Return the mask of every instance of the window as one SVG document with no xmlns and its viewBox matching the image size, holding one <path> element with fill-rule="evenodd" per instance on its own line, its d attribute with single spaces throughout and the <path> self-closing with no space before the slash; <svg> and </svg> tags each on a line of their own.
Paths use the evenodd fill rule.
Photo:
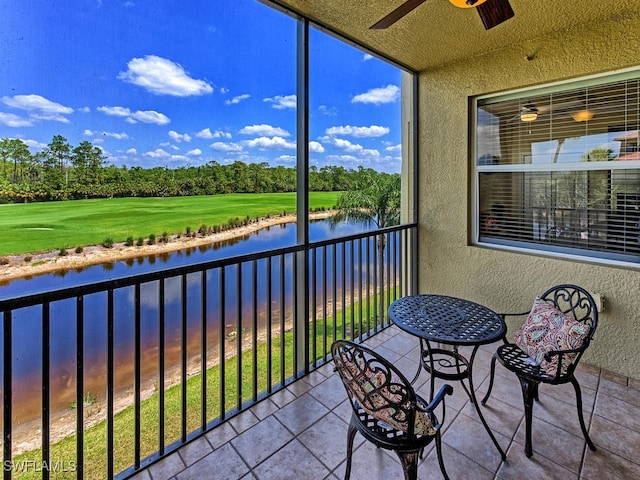
<svg viewBox="0 0 640 480">
<path fill-rule="evenodd" d="M 475 212 L 474 243 L 549 252 L 636 264 L 640 263 L 640 145 L 638 137 L 640 126 L 640 71 L 634 70 L 613 75 L 496 96 L 479 97 L 474 100 L 476 141 L 474 169 L 475 187 Z"/>
</svg>

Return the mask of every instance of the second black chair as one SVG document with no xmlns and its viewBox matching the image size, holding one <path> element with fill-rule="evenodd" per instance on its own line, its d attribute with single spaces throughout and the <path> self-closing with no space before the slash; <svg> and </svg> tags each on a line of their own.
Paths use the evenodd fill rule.
<svg viewBox="0 0 640 480">
<path fill-rule="evenodd" d="M 451 395 L 453 390 L 450 385 L 444 385 L 429 404 L 416 394 L 411 384 L 398 369 L 391 364 L 383 357 L 364 346 L 340 339 L 332 344 L 332 351 L 334 364 L 346 390 L 352 407 L 352 414 L 347 437 L 347 462 L 345 474 L 345 480 L 350 478 L 354 439 L 357 432 L 378 447 L 394 451 L 400 459 L 406 480 L 416 480 L 418 459 L 422 454 L 424 447 L 435 440 L 438 462 L 444 478 L 448 479 L 442 456 L 440 431 L 445 414 L 445 395 Z M 442 402 L 441 422 L 436 418 L 434 410 Z"/>
<path fill-rule="evenodd" d="M 589 345 L 596 330 L 598 315 L 597 307 L 593 298 L 584 288 L 565 284 L 552 287 L 537 298 L 531 311 L 517 314 L 503 314 L 504 316 L 515 315 L 528 315 L 527 320 L 516 333 L 513 343 L 507 343 L 498 348 L 491 361 L 490 383 L 486 394 L 482 401 L 483 406 L 489 397 L 493 387 L 496 360 L 509 370 L 516 374 L 521 384 L 525 414 L 525 453 L 528 457 L 532 456 L 531 430 L 534 400 L 539 401 L 538 388 L 541 383 L 553 385 L 571 383 L 575 391 L 579 423 L 586 442 L 591 450 L 597 449 L 589 436 L 583 417 L 581 388 L 575 376 L 575 370 L 582 355 Z"/>
</svg>

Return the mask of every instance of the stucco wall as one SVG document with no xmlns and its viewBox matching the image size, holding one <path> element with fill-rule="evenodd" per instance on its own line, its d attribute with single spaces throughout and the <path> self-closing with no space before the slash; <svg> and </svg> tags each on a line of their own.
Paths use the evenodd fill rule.
<svg viewBox="0 0 640 480">
<path fill-rule="evenodd" d="M 600 314 L 598 327 L 593 344 L 583 357 L 583 361 L 640 380 L 640 268 L 620 268 L 592 263 L 495 250 L 470 245 L 470 223 L 471 219 L 468 120 L 468 97 L 566 79 L 640 65 L 640 19 L 586 27 L 580 31 L 549 39 L 537 40 L 477 58 L 471 61 L 421 73 L 419 83 L 419 181 L 420 263 L 419 288 L 421 292 L 442 293 L 464 297 L 481 302 L 497 311 L 523 311 L 529 309 L 536 294 L 557 283 L 574 283 L 606 296 L 605 311 Z M 515 331 L 519 320 L 509 324 L 509 336 Z"/>
</svg>

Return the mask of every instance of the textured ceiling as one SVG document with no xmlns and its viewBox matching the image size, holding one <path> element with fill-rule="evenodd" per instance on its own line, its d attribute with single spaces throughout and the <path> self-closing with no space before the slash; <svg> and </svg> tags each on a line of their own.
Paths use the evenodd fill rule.
<svg viewBox="0 0 640 480">
<path fill-rule="evenodd" d="M 630 17 L 640 17 L 640 0 L 509 0 L 516 16 L 491 30 L 486 31 L 475 9 L 462 9 L 455 7 L 447 0 L 427 0 L 413 11 L 386 30 L 372 30 L 368 28 L 406 0 L 276 0 L 281 4 L 290 8 L 352 39 L 376 52 L 383 54 L 414 70 L 420 71 L 478 56 L 524 42 L 563 33 L 576 29 L 588 29 L 590 25 L 608 23 L 615 25 L 615 20 Z"/>
</svg>

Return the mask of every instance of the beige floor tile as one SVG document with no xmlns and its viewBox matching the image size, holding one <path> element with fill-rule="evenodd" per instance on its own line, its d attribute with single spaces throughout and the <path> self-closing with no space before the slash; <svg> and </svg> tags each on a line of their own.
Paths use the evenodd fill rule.
<svg viewBox="0 0 640 480">
<path fill-rule="evenodd" d="M 480 465 L 443 442 L 443 459 L 448 476 L 453 479 L 491 480 L 494 476 L 494 472 L 490 472 Z M 423 480 L 443 479 L 435 450 L 434 447 L 419 465 L 418 472 L 418 479 Z"/>
<path fill-rule="evenodd" d="M 594 410 L 594 414 L 611 421 L 636 431 L 640 431 L 640 405 L 634 405 L 613 396 L 603 394 L 599 394 L 596 403 Z"/>
<path fill-rule="evenodd" d="M 271 416 L 247 430 L 231 441 L 233 446 L 247 464 L 252 468 L 256 466 L 267 458 L 288 442 L 294 438 L 292 434 L 273 416 Z"/>
<path fill-rule="evenodd" d="M 582 479 L 587 480 L 600 480 L 604 479 L 611 480 L 627 480 L 640 478 L 640 465 L 631 462 L 617 455 L 602 447 L 598 447 L 595 452 L 587 450 L 582 471 Z"/>
<path fill-rule="evenodd" d="M 172 477 L 183 470 L 185 469 L 185 465 L 180 456 L 176 452 L 175 454 L 170 455 L 149 467 L 149 472 L 153 480 L 164 480 Z"/>
<path fill-rule="evenodd" d="M 334 408 L 346 398 L 346 391 L 344 388 L 339 376 L 336 374 L 328 378 L 323 382 L 312 388 L 309 392 L 309 394 L 329 409 Z"/>
<path fill-rule="evenodd" d="M 250 473 L 250 470 L 230 444 L 227 443 L 219 449 L 211 453 L 189 467 L 180 472 L 176 477 L 176 480 L 201 480 L 218 476 L 222 476 L 227 480 L 236 480 L 241 478 Z"/>
<path fill-rule="evenodd" d="M 632 462 L 639 462 L 638 452 L 640 452 L 640 432 L 607 420 L 594 414 L 590 430 L 590 435 L 596 447 L 601 447 L 614 453 Z"/>
<path fill-rule="evenodd" d="M 330 412 L 298 436 L 298 440 L 317 458 L 330 470 L 334 470 L 346 457 L 346 446 L 348 424 L 335 414 Z M 356 442 L 357 445 L 362 442 Z"/>
<path fill-rule="evenodd" d="M 398 459 L 394 453 L 375 447 L 371 442 L 363 442 L 360 447 L 354 450 L 352 459 L 351 480 L 370 480 L 374 479 L 395 480 L 404 480 L 403 471 Z M 339 478 L 344 478 L 344 474 L 346 467 L 346 462 L 342 462 L 334 472 Z"/>
<path fill-rule="evenodd" d="M 543 457 L 547 459 L 551 462 L 569 470 L 577 475 L 579 472 L 586 443 L 581 433 L 578 435 L 571 433 L 557 426 L 539 419 L 534 419 L 532 427 L 532 444 L 534 457 Z M 516 435 L 515 441 L 522 446 L 521 454 L 524 456 L 525 432 L 525 426 L 523 421 Z"/>
<path fill-rule="evenodd" d="M 331 472 L 325 467 L 296 439 L 286 445 L 253 470 L 254 475 L 260 480 L 275 480 L 292 479 L 321 480 L 327 477 Z"/>
<path fill-rule="evenodd" d="M 203 436 L 193 441 L 179 449 L 178 453 L 187 467 L 199 460 L 213 451 L 213 449 L 205 437 Z"/>
<path fill-rule="evenodd" d="M 443 438 L 443 442 L 462 453 L 489 471 L 497 471 L 501 461 L 500 454 L 480 421 L 461 413 L 454 420 L 444 433 Z M 509 445 L 509 438 L 494 431 L 495 438 L 503 450 Z"/>
<path fill-rule="evenodd" d="M 309 394 L 306 394 L 287 405 L 274 414 L 290 431 L 297 435 L 313 424 L 326 414 L 329 410 Z"/>
<path fill-rule="evenodd" d="M 541 455 L 534 455 L 529 458 L 523 453 L 524 444 L 513 443 L 507 453 L 507 459 L 501 465 L 496 478 L 502 480 L 541 479 L 576 480 L 579 478 L 578 474 L 550 461 L 545 457 Z"/>
</svg>

